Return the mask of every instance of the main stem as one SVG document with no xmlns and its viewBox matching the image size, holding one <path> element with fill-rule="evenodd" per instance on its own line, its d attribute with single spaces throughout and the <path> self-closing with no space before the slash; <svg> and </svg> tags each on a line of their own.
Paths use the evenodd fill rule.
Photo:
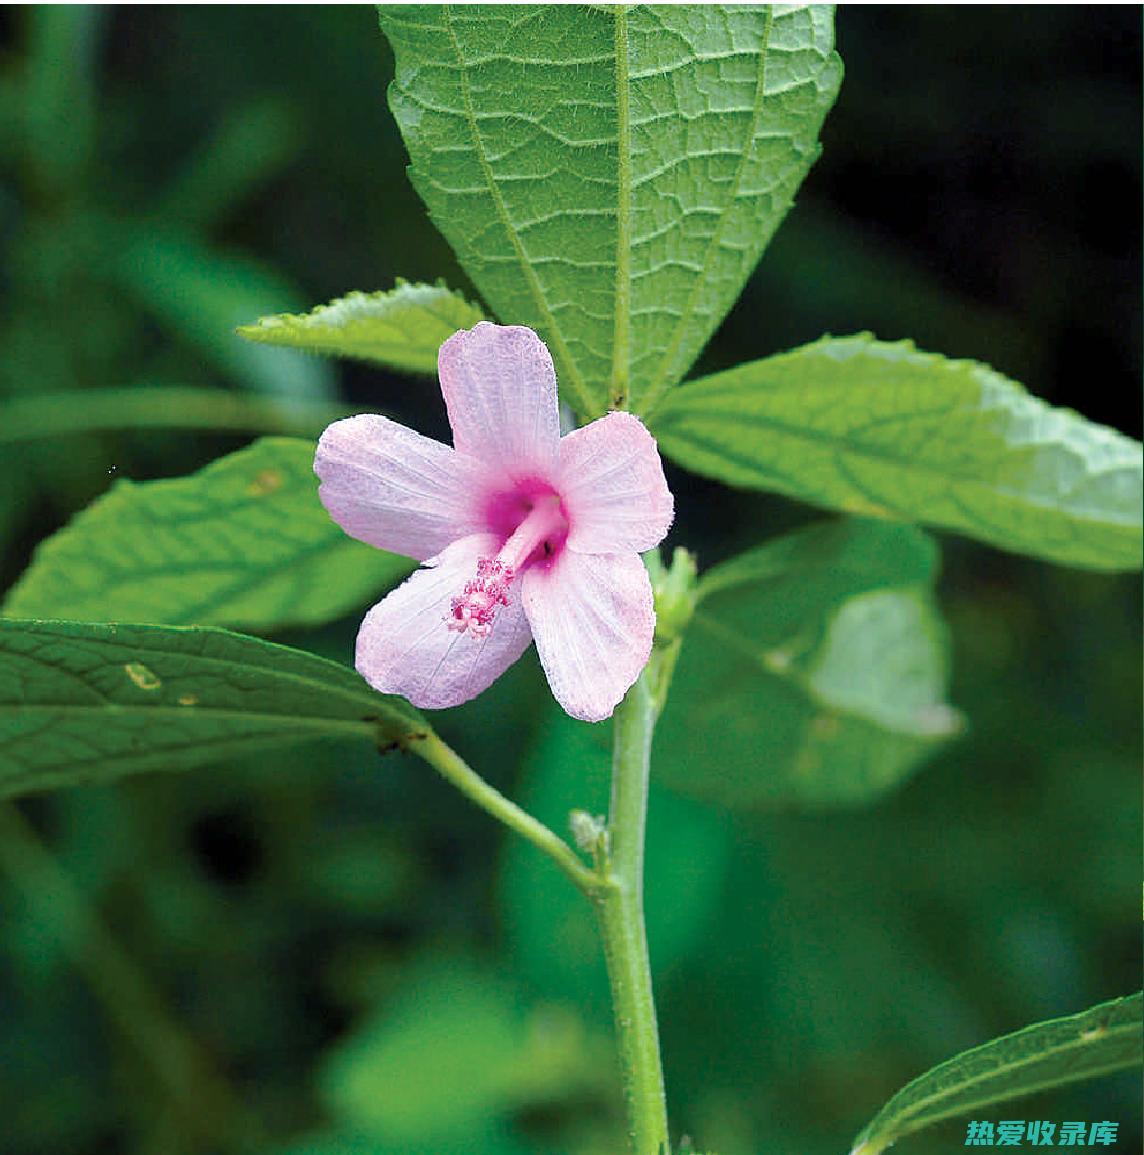
<svg viewBox="0 0 1144 1155">
<path fill-rule="evenodd" d="M 613 771 L 605 884 L 593 895 L 603 935 L 628 1112 L 630 1142 L 633 1155 L 670 1155 L 666 1105 L 643 907 L 643 873 L 650 748 L 658 708 L 652 687 L 658 675 L 658 655 L 653 655 L 652 661 L 615 712 Z"/>
</svg>

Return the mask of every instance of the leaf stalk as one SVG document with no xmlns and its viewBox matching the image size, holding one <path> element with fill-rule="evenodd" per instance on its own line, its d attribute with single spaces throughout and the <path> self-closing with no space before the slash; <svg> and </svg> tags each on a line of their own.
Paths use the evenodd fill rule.
<svg viewBox="0 0 1144 1155">
<path fill-rule="evenodd" d="M 548 827 L 518 806 L 484 779 L 433 732 L 405 739 L 404 746 L 424 760 L 471 801 L 549 856 L 582 893 L 590 896 L 600 889 L 600 877 L 586 865 L 569 845 Z"/>
</svg>

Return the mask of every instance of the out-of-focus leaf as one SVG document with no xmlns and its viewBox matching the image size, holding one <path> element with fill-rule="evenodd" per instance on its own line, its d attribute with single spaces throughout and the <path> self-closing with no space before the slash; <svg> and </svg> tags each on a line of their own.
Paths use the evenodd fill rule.
<svg viewBox="0 0 1144 1155">
<path fill-rule="evenodd" d="M 470 328 L 485 318 L 479 308 L 443 286 L 400 282 L 392 291 L 370 293 L 354 292 L 305 314 L 286 314 L 264 317 L 255 324 L 240 326 L 237 334 L 250 341 L 363 360 L 388 367 L 419 373 L 436 374 L 438 352 L 442 343 L 458 330 Z"/>
<path fill-rule="evenodd" d="M 0 552 L 4 551 L 19 527 L 27 511 L 26 503 L 31 496 L 32 490 L 24 470 L 12 467 L 20 463 L 6 461 L 0 467 Z"/>
<path fill-rule="evenodd" d="M 1140 994 L 1105 1002 L 1078 1014 L 1035 1024 L 958 1055 L 916 1079 L 895 1095 L 856 1140 L 851 1155 L 878 1155 L 900 1139 L 935 1123 L 1052 1087 L 1093 1078 L 1141 1065 L 1144 1053 Z"/>
<path fill-rule="evenodd" d="M 478 1152 L 487 1148 L 471 1146 L 474 1129 L 494 1136 L 511 1111 L 533 1101 L 548 1101 L 600 1083 L 600 1072 L 607 1070 L 607 1051 L 600 1055 L 600 1039 L 587 1033 L 575 1013 L 549 1006 L 526 1012 L 493 975 L 466 965 L 423 969 L 393 1003 L 327 1056 L 320 1079 L 324 1097 L 334 1117 L 348 1130 L 389 1141 L 395 1150 Z M 499 1142 L 486 1149 L 501 1150 Z"/>
<path fill-rule="evenodd" d="M 432 1139 L 398 1144 L 359 1134 L 351 1130 L 335 1130 L 314 1135 L 283 1148 L 277 1148 L 265 1155 L 536 1155 L 536 1150 L 523 1146 L 505 1123 L 477 1123 L 471 1130 L 448 1139 Z"/>
<path fill-rule="evenodd" d="M 10 73 L 0 73 L 0 159 L 7 164 L 15 163 L 21 143 L 22 118 L 25 110 L 21 87 Z M 9 222 L 16 212 L 16 201 L 13 191 L 7 188 L 0 188 L 0 226 L 7 230 L 10 226 Z"/>
<path fill-rule="evenodd" d="M 552 997 L 573 997 L 605 1007 L 607 987 L 599 931 L 591 908 L 547 859 L 520 841 L 508 842 L 501 886 L 502 914 L 517 962 L 535 988 Z M 729 836 L 723 817 L 660 788 L 653 779 L 649 804 L 645 904 L 651 961 L 661 974 L 703 947 L 705 922 L 724 882 Z M 573 808 L 601 815 L 607 812 L 611 758 L 606 729 L 587 727 L 552 709 L 526 760 L 521 804 L 555 830 L 566 831 Z"/>
<path fill-rule="evenodd" d="M 800 200 L 798 211 L 790 215 L 748 288 L 754 301 L 739 303 L 739 317 L 750 316 L 753 309 L 773 301 L 786 315 L 827 317 L 838 331 L 847 332 L 866 327 L 876 331 L 909 333 L 921 346 L 1004 350 L 1010 366 L 1021 366 L 1022 380 L 1039 380 L 1048 375 L 1052 345 L 1025 327 L 1017 316 L 997 302 L 985 302 L 952 281 L 943 267 L 927 264 L 920 255 L 871 225 L 808 200 Z"/>
<path fill-rule="evenodd" d="M 54 1147 L 61 1151 L 77 1151 L 90 1136 L 109 1126 L 114 1116 L 107 1103 L 111 1096 L 96 1078 L 68 1077 L 77 1064 L 77 1056 L 88 1057 L 93 1053 L 93 1036 L 107 1030 L 106 1019 L 98 1019 L 90 998 L 65 978 L 48 983 L 53 998 L 13 997 L 5 1012 L 5 1028 L 0 1034 L 0 1061 L 6 1074 L 0 1086 L 0 1104 L 5 1120 L 5 1143 L 18 1152 Z M 21 964 L 42 949 L 43 928 L 25 924 L 18 903 L 6 902 L 5 957 L 10 973 L 21 974 Z"/>
<path fill-rule="evenodd" d="M 936 545 L 929 535 L 910 529 L 856 518 L 842 518 L 822 522 L 776 538 L 703 572 L 696 590 L 700 603 L 724 591 L 777 580 L 790 580 L 800 575 L 814 579 L 814 588 L 801 584 L 790 591 L 794 597 L 784 607 L 790 621 L 799 620 L 809 606 L 816 606 L 824 600 L 840 601 L 854 592 L 894 585 L 914 585 L 932 582 L 938 564 Z M 784 608 L 776 605 L 775 612 L 781 614 Z"/>
<path fill-rule="evenodd" d="M 282 438 L 267 438 L 214 462 L 190 477 L 141 483 L 122 480 L 37 549 L 32 562 L 3 604 L 6 616 L 169 624 L 224 625 L 258 631 L 325 623 L 372 601 L 411 570 L 415 563 L 349 539 L 320 505 L 313 469 L 313 442 Z"/>
<path fill-rule="evenodd" d="M 97 6 L 75 5 L 34 5 L 20 13 L 27 24 L 28 39 L 22 101 L 26 155 L 35 180 L 54 194 L 73 192 L 91 158 L 95 131 L 94 64 L 100 27 L 106 15 Z"/>
<path fill-rule="evenodd" d="M 376 1140 L 337 1131 L 324 1131 L 292 1142 L 286 1146 L 273 1149 L 272 1155 L 392 1155 L 392 1148 L 382 1144 Z"/>
<path fill-rule="evenodd" d="M 397 68 L 389 99 L 412 159 L 411 178 L 474 283 L 502 320 L 529 324 L 543 335 L 554 355 L 566 401 L 589 417 L 613 408 L 644 409 L 681 378 L 733 303 L 818 153 L 817 135 L 841 83 L 841 64 L 833 49 L 833 11 L 827 6 L 704 5 L 662 6 L 428 6 L 380 6 L 381 24 L 394 49 Z"/>
<path fill-rule="evenodd" d="M 0 400 L 0 443 L 45 439 L 100 430 L 171 428 L 237 432 L 319 435 L 326 425 L 350 413 L 346 406 L 322 402 L 304 403 L 259 397 L 221 389 L 172 385 L 157 387 L 145 386 L 71 391 L 60 393 L 34 392 Z"/>
<path fill-rule="evenodd" d="M 1065 410 L 1052 408 L 984 365 L 920 352 L 909 342 L 885 343 L 862 335 L 822 341 L 694 382 L 667 399 L 650 421 L 662 450 L 688 468 L 734 485 L 770 490 L 845 511 L 922 522 L 964 533 L 999 547 L 1065 564 L 1101 570 L 1131 570 L 1141 565 L 1142 456 L 1140 443 Z"/>
<path fill-rule="evenodd" d="M 700 603 L 685 639 L 655 746 L 656 775 L 677 789 L 731 805 L 839 805 L 865 801 L 892 787 L 960 729 L 960 717 L 944 700 L 947 679 L 945 631 L 930 597 L 936 551 L 923 533 L 906 526 L 848 519 L 795 532 L 714 569 L 699 582 Z"/>
<path fill-rule="evenodd" d="M 344 834 L 336 843 L 329 843 L 327 831 L 298 850 L 299 887 L 316 902 L 348 912 L 374 915 L 391 912 L 401 898 L 407 897 L 415 872 L 407 851 L 398 844 L 384 841 L 372 827 Z"/>
<path fill-rule="evenodd" d="M 293 357 L 289 353 L 237 340 L 233 330 L 253 317 L 300 305 L 297 292 L 275 273 L 251 258 L 216 251 L 188 234 L 158 231 L 153 225 L 138 230 L 122 227 L 122 250 L 109 269 L 120 285 L 170 332 L 191 343 L 220 370 L 257 391 L 284 398 L 329 399 L 335 394 L 331 367 L 319 360 Z"/>
<path fill-rule="evenodd" d="M 311 654 L 221 630 L 104 625 L 88 623 L 0 620 L 0 797 L 148 771 L 190 769 L 233 756 L 323 737 L 355 737 L 385 745 L 428 730 L 422 717 L 403 700 L 373 693 L 354 671 Z"/>
<path fill-rule="evenodd" d="M 235 208 L 259 185 L 269 181 L 287 164 L 296 152 L 300 141 L 297 112 L 289 103 L 278 97 L 263 97 L 232 111 L 199 151 L 187 160 L 184 168 L 161 198 L 154 215 L 157 219 L 178 221 L 181 227 L 206 230 Z"/>
</svg>

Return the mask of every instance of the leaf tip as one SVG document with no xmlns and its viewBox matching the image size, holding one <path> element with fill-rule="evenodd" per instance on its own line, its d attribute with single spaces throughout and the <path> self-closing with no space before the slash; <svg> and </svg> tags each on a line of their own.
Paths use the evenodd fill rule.
<svg viewBox="0 0 1144 1155">
<path fill-rule="evenodd" d="M 252 323 L 238 326 L 234 329 L 234 334 L 245 340 L 257 342 L 267 340 L 266 331 L 272 329 L 284 327 L 282 320 L 276 316 L 265 316 Z"/>
</svg>

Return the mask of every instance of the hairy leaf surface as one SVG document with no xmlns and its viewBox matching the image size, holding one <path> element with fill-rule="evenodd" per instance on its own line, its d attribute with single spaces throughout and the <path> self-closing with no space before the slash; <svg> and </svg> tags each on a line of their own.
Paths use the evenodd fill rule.
<svg viewBox="0 0 1144 1155">
<path fill-rule="evenodd" d="M 385 744 L 428 730 L 419 714 L 403 700 L 373 693 L 353 670 L 305 652 L 216 629 L 102 625 L 90 623 L 0 620 L 0 797 L 88 781 L 102 781 L 144 771 L 189 769 L 238 755 L 322 737 L 357 737 Z"/>
<path fill-rule="evenodd" d="M 379 18 L 397 59 L 389 101 L 410 152 L 412 181 L 461 262 L 501 322 L 529 324 L 543 336 L 554 355 L 565 400 L 587 417 L 618 407 L 643 412 L 682 377 L 735 300 L 818 153 L 817 135 L 841 83 L 841 62 L 833 51 L 833 10 L 815 5 L 556 6 L 552 5 L 382 6 Z"/>
<path fill-rule="evenodd" d="M 437 357 L 441 344 L 457 330 L 470 328 L 485 318 L 479 308 L 441 285 L 399 283 L 392 291 L 368 293 L 354 292 L 305 314 L 282 314 L 261 318 L 257 323 L 238 327 L 238 335 L 251 341 L 352 358 L 395 369 L 435 375 L 437 371 Z"/>
<path fill-rule="evenodd" d="M 919 1077 L 896 1094 L 857 1139 L 851 1155 L 878 1155 L 899 1139 L 938 1121 L 969 1113 L 1051 1087 L 1093 1078 L 1140 1065 L 1144 1054 L 1140 994 L 1105 1002 L 1075 1015 L 1039 1023 L 960 1054 Z"/>
<path fill-rule="evenodd" d="M 1053 408 L 984 365 L 920 352 L 907 342 L 885 343 L 863 335 L 830 339 L 693 382 L 670 396 L 655 414 L 651 424 L 662 450 L 686 467 L 734 485 L 777 491 L 805 501 L 846 511 L 926 523 L 964 533 L 998 547 L 1065 564 L 1101 570 L 1132 570 L 1141 565 L 1142 459 L 1140 443 L 1069 411 Z"/>
<path fill-rule="evenodd" d="M 656 775 L 677 789 L 732 806 L 831 806 L 867 801 L 895 785 L 961 729 L 960 715 L 944 701 L 947 679 L 945 630 L 930 596 L 936 552 L 924 534 L 909 527 L 849 519 L 799 530 L 714 569 L 699 582 L 700 601 L 681 650 L 669 704 L 656 732 Z"/>
<path fill-rule="evenodd" d="M 227 625 L 256 631 L 324 623 L 375 600 L 413 567 L 413 562 L 348 539 L 319 502 L 313 469 L 313 442 L 267 437 L 184 478 L 135 484 L 124 479 L 38 548 L 32 562 L 3 605 L 8 616 L 172 624 Z"/>
</svg>

